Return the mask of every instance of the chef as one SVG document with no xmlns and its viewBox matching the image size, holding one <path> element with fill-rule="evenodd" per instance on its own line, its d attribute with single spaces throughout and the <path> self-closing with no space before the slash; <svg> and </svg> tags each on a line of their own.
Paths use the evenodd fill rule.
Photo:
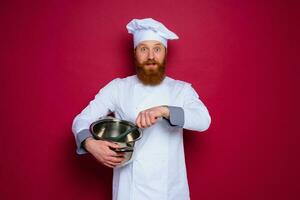
<svg viewBox="0 0 300 200">
<path fill-rule="evenodd" d="M 173 79 L 165 75 L 167 48 L 167 41 L 178 39 L 177 35 L 168 29 L 161 23 L 151 18 L 144 19 L 133 19 L 126 26 L 129 33 L 133 34 L 134 59 L 136 74 L 125 78 L 116 78 L 101 89 L 85 109 L 74 118 L 72 128 L 76 141 L 78 154 L 84 154 L 88 152 L 94 156 L 98 161 L 106 166 L 113 168 L 113 200 L 186 200 L 190 199 L 186 170 L 183 141 L 183 129 L 198 131 L 204 131 L 208 129 L 211 119 L 207 108 L 199 98 L 197 93 L 189 83 Z M 135 159 L 127 165 L 119 167 L 124 158 L 123 154 L 112 151 L 111 148 L 118 148 L 118 145 L 110 142 L 94 139 L 89 131 L 89 127 L 91 123 L 113 111 L 116 118 L 127 120 L 135 123 L 143 133 L 143 137 L 135 143 Z"/>
</svg>

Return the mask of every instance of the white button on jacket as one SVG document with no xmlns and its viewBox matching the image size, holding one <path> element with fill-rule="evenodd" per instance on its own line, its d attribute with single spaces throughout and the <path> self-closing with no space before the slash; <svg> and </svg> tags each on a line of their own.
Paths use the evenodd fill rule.
<svg viewBox="0 0 300 200">
<path fill-rule="evenodd" d="M 113 181 L 113 200 L 186 200 L 190 199 L 186 170 L 183 142 L 183 129 L 179 127 L 170 125 L 168 121 L 161 119 L 157 123 L 150 127 L 142 130 L 143 136 L 135 145 L 135 159 L 130 163 L 122 167 L 114 168 Z M 112 81 L 99 91 L 95 97 L 81 113 L 75 117 L 72 128 L 75 138 L 78 133 L 85 129 L 89 129 L 90 124 L 99 118 L 104 116 L 111 112 L 115 113 L 116 118 L 122 119 L 134 122 L 139 112 L 152 107 L 163 105 L 175 106 L 183 108 L 184 114 L 184 123 L 183 128 L 198 131 L 205 131 L 209 127 L 211 120 L 208 110 L 199 98 L 199 96 L 189 83 L 166 77 L 160 85 L 156 86 L 146 86 L 141 83 L 135 75 L 123 79 L 117 78 Z"/>
</svg>

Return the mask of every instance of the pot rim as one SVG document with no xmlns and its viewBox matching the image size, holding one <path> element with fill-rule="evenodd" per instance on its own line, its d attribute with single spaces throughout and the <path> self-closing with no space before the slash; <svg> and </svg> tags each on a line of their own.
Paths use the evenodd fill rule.
<svg viewBox="0 0 300 200">
<path fill-rule="evenodd" d="M 140 134 L 139 133 L 139 137 L 132 141 L 129 141 L 131 142 L 129 143 L 134 142 L 138 140 L 142 137 L 142 131 L 133 123 L 129 121 L 121 119 L 110 117 L 108 118 L 101 118 L 92 123 L 89 128 L 90 130 L 90 131 L 95 139 L 103 140 L 107 141 L 111 141 L 112 140 L 103 139 L 105 138 L 100 138 L 94 133 L 93 129 L 96 124 L 103 122 L 115 122 L 124 123 L 129 125 L 133 127 L 137 127 L 136 131 L 137 130 Z M 121 141 L 120 143 L 122 143 Z"/>
</svg>

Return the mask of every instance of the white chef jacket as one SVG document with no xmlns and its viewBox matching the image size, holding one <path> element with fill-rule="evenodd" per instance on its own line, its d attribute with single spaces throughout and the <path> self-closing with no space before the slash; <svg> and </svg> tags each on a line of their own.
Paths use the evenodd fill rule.
<svg viewBox="0 0 300 200">
<path fill-rule="evenodd" d="M 161 119 L 155 124 L 148 128 L 142 129 L 143 137 L 135 143 L 134 157 L 133 161 L 122 167 L 114 168 L 113 179 L 113 200 L 186 200 L 190 199 L 186 170 L 183 141 L 182 128 L 177 126 L 172 126 L 168 121 Z M 166 77 L 161 84 L 154 86 L 147 86 L 141 83 L 136 75 L 122 78 L 117 78 L 113 80 L 103 88 L 99 92 L 84 110 L 78 115 L 74 119 L 72 128 L 75 138 L 80 131 L 89 129 L 90 124 L 99 118 L 106 115 L 110 112 L 114 112 L 116 118 L 122 119 L 135 122 L 139 112 L 152 107 L 164 105 L 180 107 L 183 109 L 184 117 L 184 121 L 183 128 L 198 131 L 205 131 L 209 127 L 211 120 L 208 110 L 190 84 L 185 82 Z M 77 151 L 78 155 L 84 152 Z"/>
</svg>

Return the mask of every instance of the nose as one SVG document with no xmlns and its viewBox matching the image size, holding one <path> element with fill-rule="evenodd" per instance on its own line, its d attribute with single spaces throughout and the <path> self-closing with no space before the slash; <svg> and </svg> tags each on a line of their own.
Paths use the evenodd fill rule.
<svg viewBox="0 0 300 200">
<path fill-rule="evenodd" d="M 148 59 L 153 59 L 154 58 L 154 54 L 152 50 L 150 50 L 148 54 Z"/>
</svg>

